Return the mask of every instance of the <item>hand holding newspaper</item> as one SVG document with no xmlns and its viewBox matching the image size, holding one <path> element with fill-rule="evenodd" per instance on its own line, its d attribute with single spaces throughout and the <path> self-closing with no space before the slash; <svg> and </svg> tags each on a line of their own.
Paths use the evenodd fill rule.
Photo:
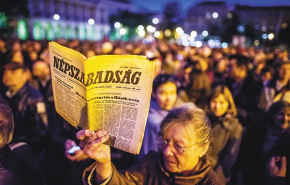
<svg viewBox="0 0 290 185">
<path fill-rule="evenodd" d="M 149 61 L 144 56 L 120 55 L 103 55 L 92 57 L 88 59 L 78 52 L 60 45 L 54 42 L 49 42 L 49 49 L 52 83 L 56 111 L 67 121 L 73 126 L 96 131 L 104 129 L 109 133 L 110 137 L 107 144 L 113 147 L 135 154 L 139 153 L 142 143 L 149 107 L 154 75 L 154 63 Z"/>
</svg>

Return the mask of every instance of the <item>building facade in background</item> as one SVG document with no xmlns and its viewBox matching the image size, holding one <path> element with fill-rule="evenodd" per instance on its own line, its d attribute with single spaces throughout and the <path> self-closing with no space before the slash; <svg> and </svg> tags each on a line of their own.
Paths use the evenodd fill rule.
<svg viewBox="0 0 290 185">
<path fill-rule="evenodd" d="M 40 40 L 44 39 L 51 40 L 62 38 L 69 39 L 92 40 L 99 40 L 109 35 L 110 29 L 109 16 L 117 12 L 126 10 L 133 11 L 135 7 L 131 3 L 131 1 L 125 0 L 28 0 L 28 8 L 30 13 L 30 17 L 25 19 L 20 17 L 17 23 L 17 36 L 21 39 L 34 38 L 32 39 Z"/>
</svg>

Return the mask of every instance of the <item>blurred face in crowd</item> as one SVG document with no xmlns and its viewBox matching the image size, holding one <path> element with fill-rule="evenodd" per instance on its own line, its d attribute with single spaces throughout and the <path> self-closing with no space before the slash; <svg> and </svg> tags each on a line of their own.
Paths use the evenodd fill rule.
<svg viewBox="0 0 290 185">
<path fill-rule="evenodd" d="M 20 68 L 16 69 L 5 69 L 4 73 L 3 74 L 3 80 L 2 80 L 4 85 L 8 87 L 10 91 L 12 91 L 20 89 L 25 83 L 27 78 L 26 79 L 26 75 L 24 69 Z"/>
<path fill-rule="evenodd" d="M 199 157 L 204 156 L 200 154 L 202 154 L 203 150 L 199 146 L 195 144 L 195 139 L 193 129 L 177 123 L 178 124 L 173 124 L 166 129 L 164 134 L 163 141 L 159 142 L 160 143 L 160 147 L 163 151 L 163 155 L 165 167 L 169 172 L 176 173 L 181 173 L 184 175 L 188 175 L 196 165 L 199 161 Z"/>
<path fill-rule="evenodd" d="M 230 77 L 234 78 L 236 80 L 240 80 L 244 78 L 245 77 L 247 73 L 245 67 L 246 66 L 237 66 L 237 61 L 236 59 L 232 59 L 229 61 L 228 70 Z"/>
<path fill-rule="evenodd" d="M 218 117 L 219 116 L 221 116 L 225 114 L 228 109 L 229 105 L 228 101 L 225 98 L 223 94 L 219 94 L 216 98 L 213 98 L 210 102 L 210 109 L 213 114 Z"/>
<path fill-rule="evenodd" d="M 35 51 L 31 51 L 29 54 L 30 59 L 33 61 L 37 60 L 38 56 L 37 52 Z"/>
<path fill-rule="evenodd" d="M 218 52 L 214 53 L 214 54 L 213 58 L 214 56 L 214 61 L 219 61 L 223 59 L 223 55 L 222 52 Z"/>
<path fill-rule="evenodd" d="M 33 66 L 33 75 L 42 81 L 46 80 L 50 74 L 50 70 L 48 66 L 45 62 L 43 62 L 39 61 L 41 62 L 36 62 Z"/>
<path fill-rule="evenodd" d="M 218 61 L 217 66 L 217 71 L 220 72 L 224 72 L 226 69 L 228 61 L 225 59 L 220 59 L 222 60 Z"/>
<path fill-rule="evenodd" d="M 281 109 L 279 112 L 274 115 L 274 123 L 275 127 L 285 130 L 289 128 L 290 126 L 290 107 L 286 107 L 286 108 Z"/>
<path fill-rule="evenodd" d="M 278 74 L 279 72 L 279 80 L 284 80 L 289 79 L 290 75 L 290 64 L 283 64 L 279 69 Z"/>
<path fill-rule="evenodd" d="M 14 53 L 12 59 L 11 60 L 15 62 L 17 62 L 23 64 L 24 62 L 24 58 L 21 51 L 18 51 Z"/>
<path fill-rule="evenodd" d="M 261 78 L 263 82 L 267 82 L 267 81 L 272 79 L 272 75 L 271 72 L 267 72 L 261 76 Z"/>
<path fill-rule="evenodd" d="M 4 50 L 5 48 L 5 42 L 4 41 L 0 39 L 0 50 Z"/>
<path fill-rule="evenodd" d="M 15 42 L 12 47 L 12 50 L 15 52 L 23 50 L 21 48 L 21 47 L 20 43 L 16 42 Z"/>
<path fill-rule="evenodd" d="M 162 110 L 171 110 L 174 105 L 176 101 L 177 95 L 177 89 L 176 85 L 172 82 L 167 82 L 159 86 L 154 94 L 154 96 L 159 106 Z"/>
</svg>

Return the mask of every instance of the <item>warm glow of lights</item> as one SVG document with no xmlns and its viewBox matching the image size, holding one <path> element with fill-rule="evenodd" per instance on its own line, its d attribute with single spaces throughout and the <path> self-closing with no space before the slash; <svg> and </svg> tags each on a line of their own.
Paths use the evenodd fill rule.
<svg viewBox="0 0 290 185">
<path fill-rule="evenodd" d="M 159 23 L 159 19 L 157 18 L 153 18 L 152 21 L 153 24 L 158 24 Z"/>
<path fill-rule="evenodd" d="M 145 35 L 145 30 L 139 30 L 138 34 L 140 37 L 144 37 Z"/>
<path fill-rule="evenodd" d="M 259 41 L 257 40 L 255 40 L 254 43 L 255 46 L 258 46 L 259 45 Z"/>
<path fill-rule="evenodd" d="M 283 28 L 287 28 L 288 26 L 288 24 L 286 23 L 284 23 L 280 26 Z"/>
<path fill-rule="evenodd" d="M 127 31 L 126 30 L 125 28 L 121 28 L 120 30 L 120 34 L 123 35 L 125 35 Z"/>
<path fill-rule="evenodd" d="M 202 46 L 202 42 L 200 41 L 196 41 L 195 45 L 198 49 L 199 48 Z"/>
<path fill-rule="evenodd" d="M 54 20 L 59 20 L 60 18 L 61 17 L 57 14 L 56 14 L 53 16 Z"/>
<path fill-rule="evenodd" d="M 120 29 L 121 25 L 119 22 L 115 22 L 114 25 L 114 27 L 118 29 L 119 27 Z"/>
<path fill-rule="evenodd" d="M 192 32 L 191 30 L 191 35 L 192 37 L 196 37 L 197 36 L 197 32 L 193 30 Z"/>
<path fill-rule="evenodd" d="M 176 30 L 176 32 L 180 35 L 182 35 L 184 32 L 182 28 L 181 27 L 177 27 Z"/>
<path fill-rule="evenodd" d="M 165 34 L 166 37 L 170 37 L 171 33 L 172 32 L 168 29 L 166 29 L 164 34 Z"/>
<path fill-rule="evenodd" d="M 206 30 L 205 29 L 202 33 L 202 34 L 204 37 L 208 36 L 208 31 Z"/>
<path fill-rule="evenodd" d="M 232 19 L 233 18 L 233 14 L 232 13 L 228 13 L 227 16 L 228 19 Z"/>
<path fill-rule="evenodd" d="M 144 30 L 144 26 L 143 25 L 139 25 L 138 28 L 139 32 L 141 30 Z"/>
<path fill-rule="evenodd" d="M 195 37 L 191 36 L 187 39 L 191 42 L 195 41 Z"/>
<path fill-rule="evenodd" d="M 216 12 L 215 11 L 212 15 L 212 16 L 214 19 L 218 18 L 218 13 Z"/>
<path fill-rule="evenodd" d="M 154 35 L 156 38 L 160 37 L 160 32 L 158 31 L 157 30 L 154 34 Z"/>
<path fill-rule="evenodd" d="M 92 25 L 95 23 L 95 20 L 93 19 L 89 19 L 88 22 L 91 26 Z"/>
<path fill-rule="evenodd" d="M 268 38 L 269 40 L 273 40 L 274 39 L 274 35 L 275 34 L 272 33 L 268 34 Z"/>
</svg>

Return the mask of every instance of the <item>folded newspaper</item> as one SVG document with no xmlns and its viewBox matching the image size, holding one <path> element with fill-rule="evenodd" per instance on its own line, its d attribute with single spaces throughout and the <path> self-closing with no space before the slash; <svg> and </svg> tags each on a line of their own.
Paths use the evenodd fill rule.
<svg viewBox="0 0 290 185">
<path fill-rule="evenodd" d="M 49 42 L 49 49 L 50 63 L 53 91 L 56 111 L 67 121 L 73 126 L 96 131 L 104 129 L 108 132 L 110 137 L 107 143 L 111 146 L 134 154 L 138 154 L 141 147 L 149 108 L 155 64 L 149 61 L 143 56 L 125 55 L 105 55 L 95 56 L 88 59 L 78 52 L 74 50 L 60 45 L 54 42 Z"/>
</svg>

